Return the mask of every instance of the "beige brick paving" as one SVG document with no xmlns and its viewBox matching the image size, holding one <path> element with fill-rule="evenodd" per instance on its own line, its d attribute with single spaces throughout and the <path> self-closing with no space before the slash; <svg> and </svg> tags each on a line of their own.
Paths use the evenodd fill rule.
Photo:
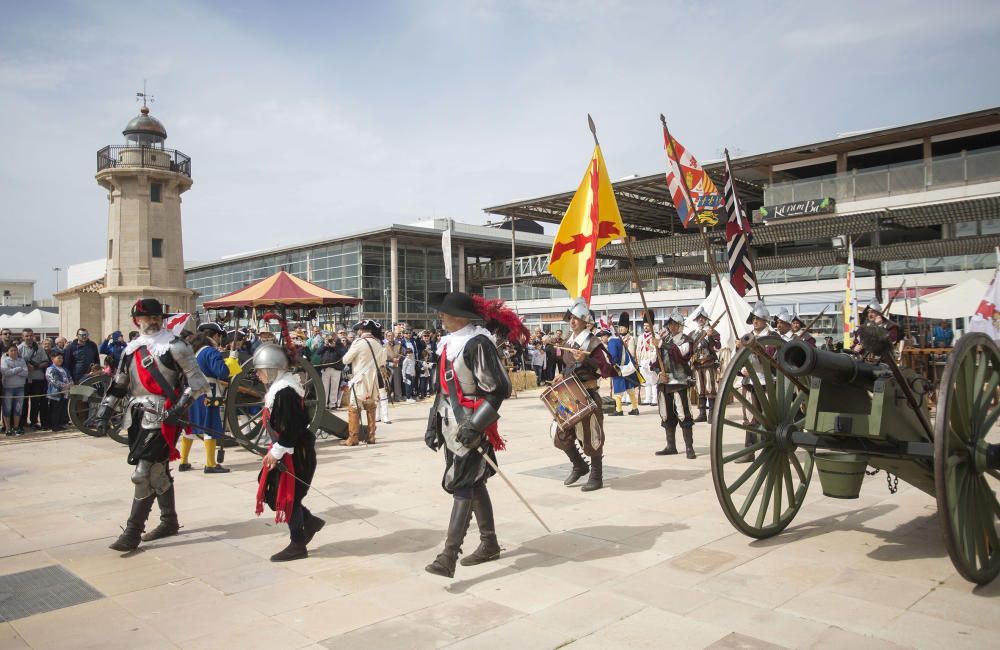
<svg viewBox="0 0 1000 650">
<path fill-rule="evenodd" d="M 546 414 L 533 392 L 504 405 L 502 427 L 511 451 L 500 455 L 502 466 L 554 530 L 547 535 L 499 479 L 490 482 L 503 554 L 498 562 L 459 568 L 453 581 L 424 573 L 443 541 L 451 499 L 440 490 L 441 457 L 422 446 L 426 404 L 393 407 L 393 424 L 380 428 L 379 445 L 349 449 L 321 441 L 315 486 L 337 499 L 333 504 L 314 492 L 306 503 L 329 523 L 315 539 L 308 560 L 275 566 L 266 559 L 287 542 L 287 529 L 252 513 L 257 463 L 247 452 L 229 451 L 230 475 L 207 476 L 198 471 L 177 475 L 178 508 L 184 528 L 179 536 L 146 545 L 126 558 L 107 549 L 127 515 L 131 493 L 124 448 L 105 438 L 35 435 L 0 443 L 0 575 L 59 564 L 103 592 L 104 599 L 0 624 L 1 648 L 474 648 L 843 648 L 981 648 L 994 646 L 1000 626 L 1000 583 L 975 588 L 955 574 L 940 536 L 934 500 L 908 486 L 889 496 L 881 476 L 867 479 L 860 500 L 840 501 L 823 497 L 815 485 L 792 527 L 775 539 L 753 540 L 733 531 L 719 508 L 711 482 L 706 424 L 695 426 L 698 460 L 652 455 L 662 444 L 662 430 L 648 406 L 641 416 L 608 419 L 607 464 L 633 472 L 590 495 L 532 473 L 566 463 L 549 439 Z M 474 524 L 465 545 L 467 552 L 478 542 Z"/>
</svg>

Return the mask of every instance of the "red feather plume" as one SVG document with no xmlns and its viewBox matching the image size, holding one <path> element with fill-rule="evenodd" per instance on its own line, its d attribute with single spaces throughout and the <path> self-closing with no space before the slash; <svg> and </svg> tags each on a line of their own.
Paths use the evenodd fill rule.
<svg viewBox="0 0 1000 650">
<path fill-rule="evenodd" d="M 502 299 L 487 299 L 479 295 L 472 295 L 476 310 L 484 320 L 486 329 L 507 339 L 510 343 L 524 345 L 530 338 L 530 333 L 516 312 L 506 306 Z"/>
</svg>

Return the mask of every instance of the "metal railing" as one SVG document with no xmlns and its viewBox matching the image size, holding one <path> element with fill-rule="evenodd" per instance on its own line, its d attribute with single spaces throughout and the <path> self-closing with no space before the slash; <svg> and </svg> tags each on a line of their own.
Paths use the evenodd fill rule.
<svg viewBox="0 0 1000 650">
<path fill-rule="evenodd" d="M 764 190 L 764 205 L 777 205 L 798 201 L 831 197 L 841 202 L 926 191 L 953 186 L 959 186 L 996 180 L 1000 180 L 1000 146 L 923 160 L 854 171 L 847 173 L 773 184 Z"/>
<path fill-rule="evenodd" d="M 467 279 L 471 281 L 494 281 L 498 279 L 511 278 L 511 260 L 497 260 L 466 265 Z M 514 260 L 514 266 L 517 278 L 535 277 L 549 274 L 548 270 L 549 254 L 541 254 L 519 257 Z M 596 270 L 616 267 L 616 260 L 597 258 L 596 263 Z"/>
<path fill-rule="evenodd" d="M 126 145 L 108 145 L 97 152 L 97 172 L 110 168 L 147 168 L 164 170 L 179 173 L 191 178 L 191 158 L 179 151 L 175 150 L 144 146 Z"/>
</svg>

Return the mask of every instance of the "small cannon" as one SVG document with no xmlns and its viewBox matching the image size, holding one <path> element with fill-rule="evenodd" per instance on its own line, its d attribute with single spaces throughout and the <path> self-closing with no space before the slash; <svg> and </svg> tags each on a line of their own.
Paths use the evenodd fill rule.
<svg viewBox="0 0 1000 650">
<path fill-rule="evenodd" d="M 869 466 L 907 482 L 935 498 L 949 553 L 958 572 L 973 583 L 986 584 L 1000 573 L 1000 504 L 995 493 L 1000 486 L 1000 350 L 990 337 L 968 333 L 960 339 L 943 373 L 933 425 L 928 408 L 926 380 L 907 370 L 901 370 L 889 354 L 876 354 L 862 360 L 850 355 L 817 350 L 798 340 L 787 341 L 773 336 L 744 340 L 723 374 L 716 409 L 712 416 L 711 456 L 713 481 L 722 509 L 732 524 L 743 533 L 760 539 L 776 535 L 789 525 L 803 503 L 815 464 L 826 496 L 856 499 Z"/>
</svg>

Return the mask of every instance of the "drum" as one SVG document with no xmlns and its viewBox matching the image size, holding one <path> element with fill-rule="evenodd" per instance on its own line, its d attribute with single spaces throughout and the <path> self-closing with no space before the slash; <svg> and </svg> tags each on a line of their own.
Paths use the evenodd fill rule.
<svg viewBox="0 0 1000 650">
<path fill-rule="evenodd" d="M 597 410 L 598 406 L 590 398 L 586 390 L 577 377 L 570 375 L 555 383 L 541 394 L 540 398 L 548 407 L 557 426 L 564 430 L 572 428 L 578 423 L 588 417 Z"/>
</svg>

